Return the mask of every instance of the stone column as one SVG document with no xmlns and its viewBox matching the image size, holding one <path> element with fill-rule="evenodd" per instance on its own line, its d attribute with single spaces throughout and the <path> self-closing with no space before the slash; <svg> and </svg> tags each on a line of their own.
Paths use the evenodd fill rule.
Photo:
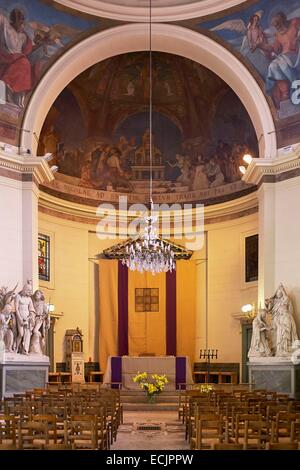
<svg viewBox="0 0 300 470">
<path fill-rule="evenodd" d="M 17 282 L 20 289 L 28 278 L 33 281 L 33 288 L 36 289 L 38 285 L 38 209 L 39 185 L 44 182 L 49 182 L 54 178 L 46 160 L 42 157 L 22 156 L 0 152 L 0 218 L 1 222 L 0 235 L 0 264 L 1 268 L 0 285 L 7 285 L 11 289 Z"/>
<path fill-rule="evenodd" d="M 265 298 L 273 295 L 280 282 L 284 284 L 292 300 L 295 311 L 295 317 L 300 333 L 300 144 L 279 150 L 277 159 L 254 159 L 249 166 L 243 178 L 246 182 L 258 185 L 259 217 L 259 297 L 258 301 L 263 303 Z"/>
</svg>

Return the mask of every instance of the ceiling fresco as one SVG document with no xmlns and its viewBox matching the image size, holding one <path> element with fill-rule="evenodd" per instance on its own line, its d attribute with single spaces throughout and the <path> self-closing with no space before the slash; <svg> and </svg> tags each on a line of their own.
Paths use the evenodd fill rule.
<svg viewBox="0 0 300 470">
<path fill-rule="evenodd" d="M 143 201 L 146 196 L 145 182 L 149 176 L 149 168 L 138 169 L 139 165 L 148 166 L 149 139 L 147 119 L 149 95 L 149 64 L 146 52 L 117 56 L 97 64 L 77 77 L 60 95 L 50 110 L 39 140 L 39 153 L 54 147 L 60 170 L 49 191 L 93 204 L 100 200 L 114 201 L 121 192 Z M 169 202 L 204 200 L 208 203 L 239 195 L 250 189 L 241 181 L 237 169 L 241 154 L 247 150 L 257 157 L 257 142 L 248 115 L 238 99 L 225 83 L 202 66 L 176 56 L 155 53 L 154 58 L 153 84 L 154 98 L 154 141 L 156 158 L 155 189 L 156 197 Z M 192 29 L 210 37 L 231 51 L 247 67 L 264 92 L 275 120 L 278 148 L 299 141 L 300 98 L 300 52 L 299 45 L 300 17 L 300 0 L 250 0 L 237 6 L 209 16 L 175 22 L 183 27 Z M 23 119 L 29 102 L 39 82 L 56 60 L 79 42 L 97 32 L 123 23 L 86 14 L 51 0 L 0 0 L 0 142 L 19 146 Z M 111 0 L 115 5 L 128 4 L 136 0 Z M 34 134 L 34 128 L 23 131 Z M 180 4 L 181 0 L 169 2 Z"/>
<path fill-rule="evenodd" d="M 57 9 L 48 3 L 37 0 L 19 0 L 15 2 L 8 0 L 0 0 L 0 140 L 16 145 L 18 141 L 19 129 L 23 114 L 32 92 L 47 68 L 73 44 L 81 40 L 97 26 L 99 27 L 99 19 L 75 12 L 71 13 Z"/>
<path fill-rule="evenodd" d="M 300 0 L 294 0 L 284 1 L 280 0 L 262 0 L 254 2 L 250 2 L 250 6 L 244 8 L 235 13 L 226 15 L 214 20 L 199 23 L 198 28 L 210 32 L 214 36 L 221 39 L 231 49 L 238 53 L 248 64 L 256 70 L 263 81 L 265 95 L 271 97 L 276 110 L 276 117 L 281 120 L 296 115 L 300 113 L 300 106 L 299 93 L 294 93 L 299 86 L 296 81 L 300 79 L 300 54 L 299 45 L 300 23 Z"/>
<path fill-rule="evenodd" d="M 100 200 L 115 201 L 119 194 L 127 194 L 130 200 L 147 202 L 149 190 L 150 162 L 149 103 L 149 53 L 140 52 L 121 55 L 108 59 L 93 66 L 74 79 L 57 99 L 50 110 L 43 127 L 40 139 L 39 154 L 48 152 L 54 154 L 52 163 L 59 167 L 55 181 L 49 184 L 48 190 L 54 194 L 73 199 L 83 198 L 87 202 L 95 204 Z M 247 112 L 237 97 L 224 81 L 203 66 L 179 56 L 154 52 L 152 69 L 153 83 L 153 146 L 152 151 L 153 161 L 154 194 L 157 201 L 179 202 L 204 200 L 216 202 L 221 198 L 231 197 L 235 194 L 251 189 L 242 181 L 239 167 L 246 152 L 258 157 L 257 142 L 255 132 Z"/>
</svg>

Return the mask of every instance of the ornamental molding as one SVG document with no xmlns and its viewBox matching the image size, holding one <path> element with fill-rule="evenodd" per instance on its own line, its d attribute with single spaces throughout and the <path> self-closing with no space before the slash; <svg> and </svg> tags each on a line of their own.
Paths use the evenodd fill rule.
<svg viewBox="0 0 300 470">
<path fill-rule="evenodd" d="M 11 154 L 5 153 L 7 152 L 0 151 L 0 168 L 16 173 L 23 175 L 32 175 L 37 184 L 43 184 L 41 183 L 51 182 L 54 178 L 53 174 L 46 160 L 42 157 L 23 156 L 19 155 Z"/>
<path fill-rule="evenodd" d="M 80 204 L 59 198 L 41 190 L 40 189 L 39 204 L 39 208 L 40 212 L 46 215 L 82 224 L 89 224 L 94 229 L 102 216 L 97 215 L 97 207 Z M 258 208 L 258 202 L 256 191 L 245 196 L 222 203 L 204 207 L 204 225 L 211 224 L 217 224 L 226 222 L 243 217 L 251 215 L 257 212 Z M 107 211 L 106 220 L 115 220 L 118 230 L 122 229 L 122 227 L 133 219 L 128 214 L 121 210 L 114 210 L 112 209 Z M 187 210 L 187 214 L 188 220 L 195 220 L 195 208 Z M 164 218 L 169 216 L 165 211 L 160 217 L 160 223 Z M 170 217 L 171 225 L 175 217 L 171 213 Z"/>
<path fill-rule="evenodd" d="M 256 158 L 252 160 L 247 169 L 245 174 L 242 179 L 247 183 L 258 185 L 264 182 L 276 182 L 275 177 L 277 177 L 285 173 L 300 169 L 300 144 L 296 144 L 278 150 L 277 156 L 275 159 L 263 158 Z M 287 177 L 281 179 L 287 179 L 294 176 L 299 176 L 295 174 L 290 176 L 286 175 Z M 275 181 L 269 181 L 271 176 Z"/>
<path fill-rule="evenodd" d="M 244 0 L 217 0 L 164 0 L 152 0 L 152 22 L 165 22 L 185 20 L 194 18 L 198 18 L 216 13 L 247 2 Z M 101 0 L 56 0 L 56 2 L 67 7 L 95 16 L 130 22 L 149 22 L 149 0 L 142 2 L 139 0 L 127 0 L 128 5 L 124 6 L 119 3 Z M 161 6 L 162 2 L 166 5 Z M 155 5 L 160 4 L 160 6 Z"/>
</svg>

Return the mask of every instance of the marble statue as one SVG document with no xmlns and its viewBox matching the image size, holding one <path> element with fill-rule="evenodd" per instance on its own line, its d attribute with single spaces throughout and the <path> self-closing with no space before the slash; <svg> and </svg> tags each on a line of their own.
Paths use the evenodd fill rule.
<svg viewBox="0 0 300 470">
<path fill-rule="evenodd" d="M 293 307 L 282 283 L 281 283 L 273 296 L 265 300 L 265 309 L 260 310 L 253 321 L 253 329 L 251 343 L 248 353 L 248 358 L 261 357 L 275 357 L 282 358 L 291 356 L 293 352 L 293 348 L 298 338 L 295 321 L 293 317 Z M 266 318 L 267 314 L 270 315 L 271 321 L 267 322 Z"/>
<path fill-rule="evenodd" d="M 6 352 L 12 353 L 45 355 L 47 333 L 50 327 L 50 316 L 43 292 L 37 289 L 32 296 L 32 288 L 31 281 L 27 281 L 22 290 L 17 295 L 15 292 L 17 284 L 13 290 L 9 291 L 7 287 L 0 288 L 0 343 Z"/>
<path fill-rule="evenodd" d="M 272 328 L 267 325 L 266 320 L 266 312 L 263 310 L 259 310 L 256 316 L 253 321 L 252 326 L 253 330 L 252 332 L 252 336 L 250 348 L 248 353 L 248 357 L 267 357 L 272 355 L 271 350 L 269 344 L 267 333 Z"/>
<path fill-rule="evenodd" d="M 30 345 L 30 353 L 45 354 L 46 343 L 46 339 L 47 333 L 50 327 L 50 318 L 48 309 L 43 292 L 40 290 L 36 290 L 32 297 L 33 305 L 35 313 L 34 322 Z"/>
<path fill-rule="evenodd" d="M 18 331 L 16 345 L 16 352 L 22 353 L 28 355 L 30 346 L 31 335 L 33 330 L 34 324 L 34 319 L 35 313 L 32 298 L 31 299 L 32 291 L 32 286 L 30 281 L 27 281 L 23 288 L 15 297 L 15 303 L 17 326 Z"/>
<path fill-rule="evenodd" d="M 293 306 L 282 284 L 280 284 L 274 295 L 265 301 L 267 312 L 271 313 L 273 332 L 273 352 L 275 356 L 280 357 L 291 355 L 294 341 L 298 340 L 298 338 L 295 321 L 293 317 Z"/>
<path fill-rule="evenodd" d="M 14 310 L 14 302 L 15 292 L 17 284 L 13 290 L 9 291 L 7 287 L 1 287 L 0 290 L 0 342 L 3 342 L 5 347 L 5 351 L 9 352 L 13 352 L 16 342 L 16 320 Z"/>
<path fill-rule="evenodd" d="M 14 315 L 12 309 L 13 311 L 13 309 L 12 305 L 8 302 L 3 309 L 0 314 L 0 341 L 3 341 L 5 346 L 5 351 L 9 352 L 13 352 L 14 341 L 13 324 Z"/>
</svg>

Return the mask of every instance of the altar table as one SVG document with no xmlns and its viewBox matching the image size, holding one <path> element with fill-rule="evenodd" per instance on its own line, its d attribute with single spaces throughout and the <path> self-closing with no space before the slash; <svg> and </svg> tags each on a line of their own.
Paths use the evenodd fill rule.
<svg viewBox="0 0 300 470">
<path fill-rule="evenodd" d="M 132 390 L 136 390 L 140 389 L 139 384 L 133 382 L 133 377 L 139 372 L 147 372 L 150 380 L 152 374 L 166 375 L 169 383 L 165 385 L 165 390 L 170 390 L 179 389 L 180 384 L 193 384 L 190 360 L 187 356 L 132 356 L 109 356 L 106 369 L 103 380 L 103 385 L 116 382 L 121 383 L 123 389 Z"/>
</svg>

